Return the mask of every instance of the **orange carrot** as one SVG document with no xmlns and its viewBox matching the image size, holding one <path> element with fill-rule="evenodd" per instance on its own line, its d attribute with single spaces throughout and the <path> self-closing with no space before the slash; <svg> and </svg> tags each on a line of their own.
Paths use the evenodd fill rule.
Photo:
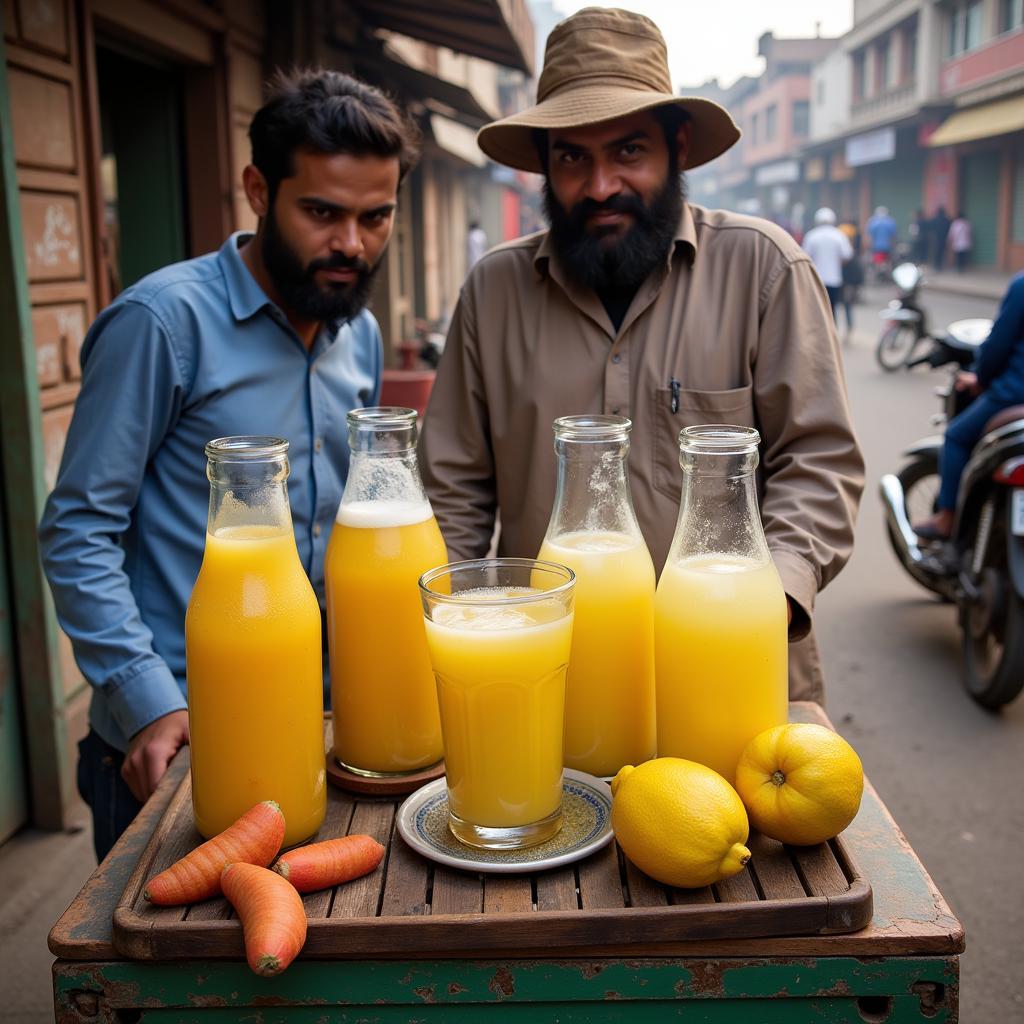
<svg viewBox="0 0 1024 1024">
<path fill-rule="evenodd" d="M 311 844 L 291 850 L 280 857 L 271 868 L 290 882 L 299 892 L 304 893 L 335 886 L 366 874 L 375 869 L 384 855 L 384 847 L 370 836 L 358 834 Z"/>
<path fill-rule="evenodd" d="M 201 901 L 221 892 L 221 873 L 227 863 L 242 862 L 267 867 L 280 849 L 285 830 L 285 820 L 279 805 L 273 801 L 265 801 L 252 808 L 225 830 L 192 851 L 152 879 L 143 893 L 145 899 L 159 905 L 176 905 Z"/>
<path fill-rule="evenodd" d="M 225 866 L 221 879 L 222 890 L 234 908 L 242 924 L 248 965 L 255 973 L 265 976 L 275 975 L 286 969 L 302 948 L 307 933 L 307 920 L 303 903 L 297 891 L 280 876 L 264 867 L 240 863 Z"/>
</svg>

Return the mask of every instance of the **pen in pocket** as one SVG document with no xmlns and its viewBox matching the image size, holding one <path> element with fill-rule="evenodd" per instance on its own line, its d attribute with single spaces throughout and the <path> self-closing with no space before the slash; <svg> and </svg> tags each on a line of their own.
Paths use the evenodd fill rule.
<svg viewBox="0 0 1024 1024">
<path fill-rule="evenodd" d="M 679 409 L 680 389 L 680 382 L 674 377 L 670 377 L 669 386 L 671 391 L 670 410 L 673 414 L 677 413 Z"/>
</svg>

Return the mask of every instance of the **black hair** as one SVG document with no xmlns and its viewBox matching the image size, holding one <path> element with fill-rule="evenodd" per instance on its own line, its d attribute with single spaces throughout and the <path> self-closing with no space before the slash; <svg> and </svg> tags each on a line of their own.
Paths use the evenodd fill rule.
<svg viewBox="0 0 1024 1024">
<path fill-rule="evenodd" d="M 415 124 L 391 99 L 378 89 L 341 72 L 319 69 L 298 69 L 290 72 L 279 71 L 270 83 L 268 100 L 254 116 L 249 129 L 253 163 L 266 178 L 272 202 L 281 181 L 294 173 L 293 155 L 299 148 L 328 154 L 343 153 L 359 156 L 398 157 L 400 182 L 419 159 L 421 136 Z"/>
</svg>

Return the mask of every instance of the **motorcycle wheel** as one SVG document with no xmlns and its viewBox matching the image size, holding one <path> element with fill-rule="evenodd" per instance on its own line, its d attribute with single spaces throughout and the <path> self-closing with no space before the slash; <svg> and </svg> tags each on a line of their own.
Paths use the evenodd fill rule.
<svg viewBox="0 0 1024 1024">
<path fill-rule="evenodd" d="M 887 372 L 892 372 L 905 366 L 912 354 L 918 339 L 917 329 L 911 324 L 900 322 L 888 325 L 881 334 L 875 351 L 876 359 L 881 368 Z"/>
<path fill-rule="evenodd" d="M 986 709 L 997 710 L 1017 697 L 1024 687 L 1024 604 L 1006 576 L 1005 568 L 989 567 L 983 570 L 980 583 L 981 597 L 962 611 L 962 640 L 965 687 L 972 698 Z"/>
</svg>

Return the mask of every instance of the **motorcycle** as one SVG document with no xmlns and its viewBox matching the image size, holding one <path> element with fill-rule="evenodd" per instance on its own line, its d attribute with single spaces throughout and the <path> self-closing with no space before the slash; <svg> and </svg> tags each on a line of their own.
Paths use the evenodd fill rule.
<svg viewBox="0 0 1024 1024">
<path fill-rule="evenodd" d="M 888 536 L 896 556 L 910 576 L 927 589 L 957 606 L 961 631 L 965 689 L 976 702 L 993 711 L 1012 701 L 1024 688 L 1024 405 L 1005 409 L 990 420 L 961 478 L 952 537 L 944 541 L 925 541 L 914 533 L 910 522 L 933 513 L 939 484 L 940 435 L 922 439 L 904 453 L 909 460 L 898 473 L 884 476 L 880 483 Z M 937 389 L 945 410 L 932 421 L 938 427 L 968 404 L 970 397 L 954 387 L 956 371 L 972 364 L 977 346 L 987 337 L 992 321 L 969 320 L 951 324 L 943 336 L 933 339 L 930 350 L 908 365 L 952 366 L 949 386 Z"/>
<path fill-rule="evenodd" d="M 903 262 L 892 271 L 891 277 L 897 288 L 898 297 L 890 302 L 887 308 L 878 314 L 884 321 L 875 352 L 876 360 L 883 370 L 891 372 L 907 366 L 912 360 L 920 342 L 928 337 L 927 316 L 917 297 L 923 278 L 921 269 L 913 262 Z"/>
</svg>

